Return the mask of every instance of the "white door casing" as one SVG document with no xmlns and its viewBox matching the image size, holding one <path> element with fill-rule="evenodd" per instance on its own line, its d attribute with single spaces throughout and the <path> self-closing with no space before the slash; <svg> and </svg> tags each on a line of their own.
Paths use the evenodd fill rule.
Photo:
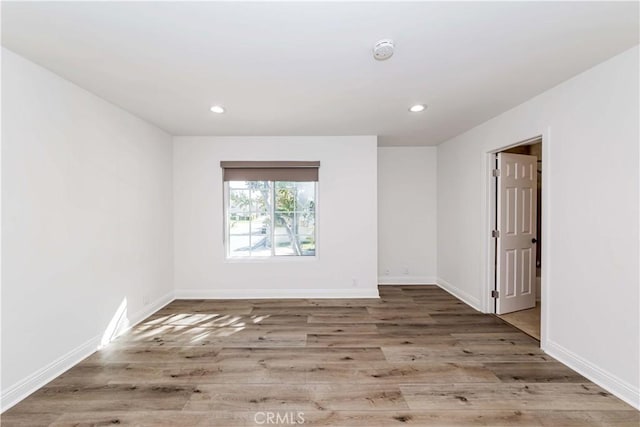
<svg viewBox="0 0 640 427">
<path fill-rule="evenodd" d="M 498 153 L 497 202 L 497 229 L 499 234 L 497 238 L 496 268 L 498 297 L 496 301 L 496 314 L 502 314 L 535 307 L 536 291 L 536 266 L 537 206 L 537 160 L 535 156 L 506 153 Z"/>
</svg>

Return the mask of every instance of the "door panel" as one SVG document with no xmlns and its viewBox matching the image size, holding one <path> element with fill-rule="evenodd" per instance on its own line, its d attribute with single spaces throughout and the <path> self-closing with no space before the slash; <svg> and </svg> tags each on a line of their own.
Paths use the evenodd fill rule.
<svg viewBox="0 0 640 427">
<path fill-rule="evenodd" d="M 502 314 L 534 307 L 535 303 L 536 245 L 533 240 L 536 236 L 537 218 L 537 158 L 533 156 L 507 153 L 498 153 L 498 165 L 499 169 L 497 195 L 497 226 L 499 233 L 497 240 L 497 255 L 496 259 L 497 287 L 499 294 L 496 305 L 496 314 Z"/>
</svg>

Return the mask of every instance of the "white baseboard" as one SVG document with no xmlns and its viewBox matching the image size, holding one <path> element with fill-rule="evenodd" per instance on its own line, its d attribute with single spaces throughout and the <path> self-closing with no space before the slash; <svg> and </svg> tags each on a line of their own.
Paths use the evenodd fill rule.
<svg viewBox="0 0 640 427">
<path fill-rule="evenodd" d="M 382 285 L 409 285 L 413 284 L 418 285 L 430 285 L 436 283 L 436 278 L 427 276 L 412 276 L 405 275 L 401 276 L 379 276 L 378 283 Z"/>
<path fill-rule="evenodd" d="M 640 410 L 640 390 L 632 385 L 614 375 L 605 371 L 560 345 L 550 340 L 546 340 L 546 343 L 543 349 L 546 353 L 608 391 L 635 408 Z"/>
<path fill-rule="evenodd" d="M 100 343 L 101 336 L 96 336 L 45 366 L 25 378 L 2 392 L 0 407 L 2 412 L 7 410 L 43 386 L 75 365 L 96 351 Z"/>
<path fill-rule="evenodd" d="M 0 400 L 0 413 L 7 410 L 21 401 L 92 354 L 101 346 L 102 334 L 92 338 L 45 366 L 3 391 Z M 169 303 L 174 300 L 172 291 L 163 296 L 129 317 L 129 326 L 118 335 L 120 335 Z"/>
<path fill-rule="evenodd" d="M 360 288 L 330 289 L 177 289 L 175 292 L 175 299 L 260 299 L 279 298 L 283 299 L 328 298 L 379 298 L 377 287 L 368 289 Z"/>
<path fill-rule="evenodd" d="M 482 311 L 480 301 L 479 299 L 458 288 L 446 281 L 440 278 L 436 278 L 436 284 L 441 288 L 467 304 L 478 311 Z"/>
</svg>

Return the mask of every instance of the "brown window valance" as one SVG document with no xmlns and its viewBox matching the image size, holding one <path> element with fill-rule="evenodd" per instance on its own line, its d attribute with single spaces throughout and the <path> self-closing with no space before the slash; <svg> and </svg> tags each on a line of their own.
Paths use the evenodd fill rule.
<svg viewBox="0 0 640 427">
<path fill-rule="evenodd" d="M 320 165 L 320 161 L 221 161 L 220 165 L 223 169 L 223 177 L 224 181 L 285 181 L 308 182 L 318 181 L 318 172 Z"/>
</svg>

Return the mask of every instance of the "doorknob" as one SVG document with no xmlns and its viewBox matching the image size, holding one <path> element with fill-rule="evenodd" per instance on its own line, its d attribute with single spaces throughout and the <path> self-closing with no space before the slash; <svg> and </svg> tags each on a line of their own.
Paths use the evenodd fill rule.
<svg viewBox="0 0 640 427">
<path fill-rule="evenodd" d="M 532 238 L 531 241 L 531 242 L 535 244 L 536 242 L 537 244 L 537 239 L 536 238 Z"/>
</svg>

